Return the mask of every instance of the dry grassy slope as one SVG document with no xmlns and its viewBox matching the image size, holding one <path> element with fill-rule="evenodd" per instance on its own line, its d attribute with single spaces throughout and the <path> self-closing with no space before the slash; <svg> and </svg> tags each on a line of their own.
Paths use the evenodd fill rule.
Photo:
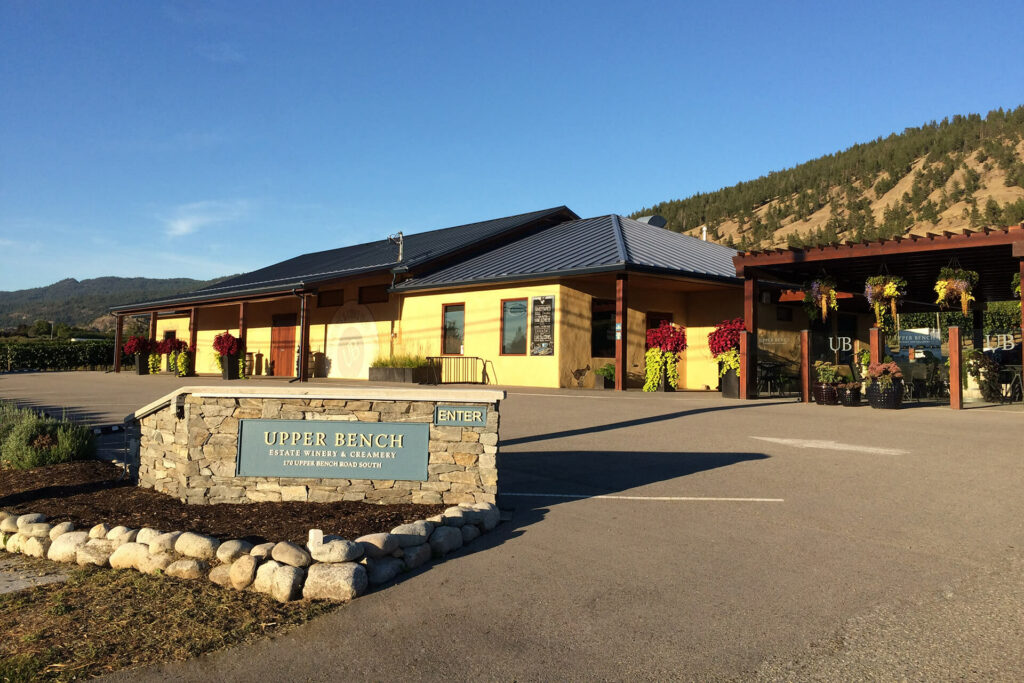
<svg viewBox="0 0 1024 683">
<path fill-rule="evenodd" d="M 1004 186 L 1005 172 L 990 163 L 990 170 L 985 170 L 985 164 L 977 161 L 973 152 L 966 160 L 969 167 L 981 174 L 981 188 L 975 194 L 979 210 L 984 210 L 985 203 L 991 198 L 1003 204 L 1024 198 L 1024 188 Z M 922 234 L 929 232 L 971 230 L 969 218 L 963 216 L 964 210 L 971 211 L 968 202 L 957 202 L 940 214 L 939 224 L 925 222 L 916 224 L 909 232 L 913 234 Z M 775 233 L 771 247 L 785 247 L 788 234 L 799 232 L 802 236 L 825 226 L 831 214 L 830 208 L 826 206 L 802 221 L 791 217 L 783 219 L 783 227 Z M 923 167 L 925 159 L 921 158 L 914 163 L 911 172 L 902 177 L 892 189 L 876 200 L 873 188 L 867 188 L 864 195 L 873 201 L 871 205 L 877 223 L 881 224 L 885 207 L 899 202 L 904 193 L 909 192 L 914 181 L 914 173 Z M 731 235 L 738 243 L 740 236 L 739 225 L 734 219 L 722 223 L 719 229 L 720 241 L 725 242 Z M 963 169 L 958 169 L 947 182 L 945 188 L 948 193 L 956 180 L 963 186 L 965 173 Z M 770 207 L 784 200 L 778 199 L 757 209 L 754 213 L 765 218 Z M 930 196 L 931 200 L 938 203 L 941 197 L 941 190 L 936 189 Z M 1024 160 L 1024 140 L 1017 147 L 1018 156 Z M 692 235 L 700 237 L 700 229 L 688 231 Z M 837 193 L 840 187 L 836 186 L 831 189 Z M 769 248 L 765 243 L 762 248 Z"/>
</svg>

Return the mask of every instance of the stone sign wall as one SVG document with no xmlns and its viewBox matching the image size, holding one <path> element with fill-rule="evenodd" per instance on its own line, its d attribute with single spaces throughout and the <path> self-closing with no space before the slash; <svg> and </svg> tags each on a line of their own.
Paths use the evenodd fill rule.
<svg viewBox="0 0 1024 683">
<path fill-rule="evenodd" d="M 190 504 L 235 503 L 271 501 L 361 501 L 379 503 L 494 503 L 497 490 L 496 458 L 498 450 L 499 402 L 504 392 L 410 389 L 349 391 L 345 390 L 278 392 L 260 395 L 254 392 L 227 393 L 220 387 L 184 389 L 147 407 L 125 420 L 137 424 L 138 484 L 166 493 Z M 327 478 L 257 477 L 236 476 L 240 419 L 342 421 L 360 423 L 425 423 L 429 425 L 427 481 Z M 435 426 L 434 421 L 437 405 L 486 407 L 486 420 L 483 426 Z"/>
</svg>

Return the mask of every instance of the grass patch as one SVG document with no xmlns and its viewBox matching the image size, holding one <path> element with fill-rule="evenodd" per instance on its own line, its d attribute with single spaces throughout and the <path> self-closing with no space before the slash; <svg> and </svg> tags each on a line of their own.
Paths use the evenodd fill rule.
<svg viewBox="0 0 1024 683">
<path fill-rule="evenodd" d="M 0 681 L 65 680 L 103 675 L 121 669 L 154 663 L 183 660 L 267 635 L 279 633 L 338 607 L 328 602 L 304 602 L 281 604 L 262 594 L 226 590 L 204 580 L 186 581 L 128 571 L 86 569 L 70 569 L 68 581 L 0 596 L 0 631 L 6 635 L 0 642 Z"/>
<path fill-rule="evenodd" d="M 371 362 L 371 367 L 410 368 L 426 367 L 428 363 L 425 357 L 416 355 L 397 354 L 391 357 L 380 357 Z"/>
</svg>

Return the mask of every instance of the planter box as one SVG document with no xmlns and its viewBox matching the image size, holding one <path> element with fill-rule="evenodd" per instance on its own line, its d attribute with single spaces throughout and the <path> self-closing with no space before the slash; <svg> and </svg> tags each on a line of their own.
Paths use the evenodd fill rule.
<svg viewBox="0 0 1024 683">
<path fill-rule="evenodd" d="M 221 356 L 222 378 L 226 380 L 235 380 L 239 379 L 239 357 L 236 353 L 235 355 L 225 356 Z"/>
<path fill-rule="evenodd" d="M 595 374 L 594 389 L 599 390 L 614 390 L 615 386 L 614 378 L 606 378 Z"/>
<path fill-rule="evenodd" d="M 140 353 L 135 355 L 136 371 L 138 375 L 145 375 L 149 374 L 149 366 L 148 368 L 149 357 L 148 353 L 144 354 Z"/>
<path fill-rule="evenodd" d="M 883 389 L 879 382 L 874 382 L 868 385 L 865 392 L 869 404 L 872 408 L 881 409 L 897 409 L 901 407 L 903 394 L 903 384 L 902 380 L 894 380 L 891 386 Z"/>
<path fill-rule="evenodd" d="M 839 397 L 837 389 L 833 384 L 815 383 L 812 388 L 812 392 L 815 403 L 822 405 L 839 405 Z"/>
<path fill-rule="evenodd" d="M 368 381 L 425 384 L 430 382 L 430 370 L 427 366 L 410 368 L 404 367 L 369 367 Z"/>
<path fill-rule="evenodd" d="M 720 388 L 722 398 L 739 399 L 739 379 L 735 369 L 729 369 L 725 374 L 720 376 Z"/>
<path fill-rule="evenodd" d="M 859 387 L 854 389 L 842 388 L 837 389 L 840 402 L 843 406 L 852 407 L 860 406 L 861 402 L 861 390 Z"/>
</svg>

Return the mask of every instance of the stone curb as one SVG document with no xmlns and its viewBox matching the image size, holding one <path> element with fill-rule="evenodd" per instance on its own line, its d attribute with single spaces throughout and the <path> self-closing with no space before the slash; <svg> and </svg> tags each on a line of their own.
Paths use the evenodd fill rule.
<svg viewBox="0 0 1024 683">
<path fill-rule="evenodd" d="M 88 530 L 75 530 L 71 523 L 49 525 L 41 514 L 16 514 L 0 509 L 0 551 L 23 554 L 52 561 L 165 574 L 184 580 L 206 578 L 228 590 L 249 590 L 268 594 L 283 603 L 307 598 L 346 602 L 366 592 L 369 587 L 387 584 L 399 575 L 446 556 L 499 525 L 502 515 L 493 503 L 466 503 L 447 508 L 442 514 L 396 527 L 392 532 L 371 534 L 350 541 L 312 528 L 306 546 L 283 542 L 246 548 L 247 543 L 233 540 L 222 543 L 215 538 L 191 532 L 161 532 L 154 529 L 133 529 L 101 523 Z M 218 552 L 221 546 L 232 544 L 229 552 Z"/>
</svg>

